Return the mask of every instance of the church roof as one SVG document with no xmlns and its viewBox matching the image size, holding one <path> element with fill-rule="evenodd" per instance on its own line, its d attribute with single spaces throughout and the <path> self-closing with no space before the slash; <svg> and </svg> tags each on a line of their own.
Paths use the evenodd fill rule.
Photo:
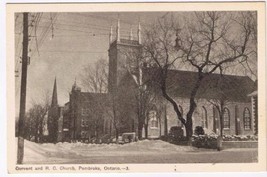
<svg viewBox="0 0 267 177">
<path fill-rule="evenodd" d="M 80 95 L 81 101 L 84 102 L 91 102 L 93 103 L 95 101 L 101 101 L 105 102 L 109 99 L 109 95 L 106 93 L 99 93 L 85 92 L 81 92 Z"/>
<path fill-rule="evenodd" d="M 205 77 L 201 83 L 199 90 L 198 90 L 196 98 L 213 99 L 225 99 L 229 101 L 246 102 L 250 100 L 247 95 L 256 90 L 255 84 L 249 77 L 245 76 L 228 75 L 214 74 L 210 74 Z M 170 95 L 177 97 L 190 98 L 191 91 L 195 84 L 197 80 L 198 76 L 198 72 L 175 70 L 168 70 L 167 85 L 167 90 Z M 156 68 L 145 68 L 143 72 L 143 77 L 145 81 L 149 85 L 155 87 L 155 85 L 160 85 L 158 84 L 160 77 L 160 70 Z"/>
</svg>

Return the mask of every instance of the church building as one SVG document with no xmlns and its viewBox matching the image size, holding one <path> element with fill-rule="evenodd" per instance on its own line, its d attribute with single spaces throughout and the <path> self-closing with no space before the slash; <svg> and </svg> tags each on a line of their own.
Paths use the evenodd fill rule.
<svg viewBox="0 0 267 177">
<path fill-rule="evenodd" d="M 178 119 L 171 104 L 164 99 L 157 83 L 159 76 L 159 71 L 156 66 L 151 66 L 145 63 L 140 64 L 138 58 L 142 48 L 141 26 L 139 22 L 136 39 L 131 32 L 128 39 L 122 38 L 120 34 L 120 21 L 118 20 L 116 35 L 113 36 L 112 27 L 110 33 L 108 54 L 109 58 L 108 93 L 99 93 L 83 92 L 76 82 L 74 83 L 69 97 L 69 101 L 62 109 L 61 130 L 60 141 L 84 140 L 105 142 L 109 139 L 127 132 L 135 132 L 140 138 L 140 129 L 143 131 L 141 136 L 149 138 L 158 138 L 164 135 L 167 135 L 171 127 L 176 126 L 184 127 Z M 248 135 L 257 134 L 257 107 L 255 90 L 257 90 L 256 85 L 249 77 L 245 76 L 211 74 L 204 79 L 196 97 L 197 107 L 193 115 L 193 129 L 197 126 L 202 126 L 207 134 L 215 133 L 218 134 L 221 127 L 224 134 L 239 135 Z M 180 112 L 185 116 L 189 107 L 189 98 L 192 87 L 197 77 L 197 73 L 191 71 L 169 70 L 167 80 L 168 92 L 175 100 L 179 106 Z M 219 111 L 223 111 L 223 121 L 220 122 Z M 143 111 L 144 119 L 140 119 L 141 108 Z M 145 100 L 142 96 L 149 96 Z M 222 102 L 224 106 L 219 107 Z M 51 103 L 54 105 L 58 103 Z"/>
</svg>

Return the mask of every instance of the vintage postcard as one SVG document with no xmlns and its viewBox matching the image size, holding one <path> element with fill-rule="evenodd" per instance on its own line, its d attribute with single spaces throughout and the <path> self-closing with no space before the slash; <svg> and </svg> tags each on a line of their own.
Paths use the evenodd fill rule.
<svg viewBox="0 0 267 177">
<path fill-rule="evenodd" d="M 8 173 L 112 173 L 153 172 L 179 172 L 266 171 L 266 127 L 265 20 L 265 4 L 260 2 L 210 3 L 105 3 L 57 4 L 7 4 L 7 65 L 8 165 Z"/>
</svg>

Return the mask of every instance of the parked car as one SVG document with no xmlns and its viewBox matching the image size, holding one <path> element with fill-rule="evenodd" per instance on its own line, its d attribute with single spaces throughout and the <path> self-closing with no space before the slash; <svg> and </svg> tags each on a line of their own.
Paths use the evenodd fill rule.
<svg viewBox="0 0 267 177">
<path fill-rule="evenodd" d="M 134 132 L 129 132 L 127 133 L 123 133 L 122 135 L 122 139 L 125 143 L 129 143 L 137 140 L 136 133 Z"/>
<path fill-rule="evenodd" d="M 118 136 L 117 143 L 118 144 L 124 144 L 125 142 L 123 140 L 122 136 Z"/>
</svg>

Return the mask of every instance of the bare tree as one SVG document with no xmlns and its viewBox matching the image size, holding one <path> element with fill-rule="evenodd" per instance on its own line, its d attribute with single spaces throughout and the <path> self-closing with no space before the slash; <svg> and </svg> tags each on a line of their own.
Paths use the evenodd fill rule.
<svg viewBox="0 0 267 177">
<path fill-rule="evenodd" d="M 224 117 L 225 109 L 230 102 L 228 94 L 232 92 L 236 93 L 236 90 L 229 90 L 228 88 L 228 91 L 223 90 L 223 84 L 225 88 L 225 85 L 227 85 L 229 89 L 231 86 L 230 84 L 226 84 L 228 83 L 226 77 L 225 79 L 224 75 L 220 75 L 220 78 L 216 81 L 215 82 L 216 88 L 213 87 L 215 86 L 209 86 L 209 92 L 215 92 L 217 93 L 215 97 L 213 97 L 207 98 L 207 100 L 210 104 L 214 106 L 214 108 L 218 111 L 219 117 L 219 125 L 215 125 L 218 124 L 215 119 L 214 121 L 215 127 L 219 128 L 220 133 L 221 137 L 223 135 L 224 123 Z M 206 94 L 208 94 L 207 92 Z M 216 131 L 215 132 L 216 134 Z"/>
<path fill-rule="evenodd" d="M 121 83 L 120 84 L 120 90 L 124 90 L 123 89 L 122 87 L 126 87 L 127 95 L 126 102 L 128 101 L 129 102 L 123 105 L 131 105 L 136 104 L 137 126 L 137 134 L 139 138 L 139 140 L 142 136 L 143 132 L 144 129 L 145 133 L 145 137 L 147 140 L 148 136 L 148 120 L 149 122 L 147 115 L 148 112 L 151 108 L 153 103 L 159 101 L 158 95 L 154 92 L 153 88 L 147 88 L 148 82 L 151 82 L 145 78 L 144 79 L 143 73 L 143 69 L 144 65 L 146 62 L 147 58 L 146 54 L 142 51 L 142 46 L 140 46 L 133 49 L 124 50 L 123 55 L 127 58 L 125 66 L 122 66 L 123 69 L 127 71 L 131 78 L 131 80 L 134 80 L 135 89 L 128 89 L 129 85 L 129 81 L 127 84 Z M 131 93 L 127 90 L 132 90 L 132 93 Z M 124 98 L 125 98 L 125 95 L 120 95 Z M 132 100 L 131 104 L 128 100 Z M 133 100 L 137 101 L 134 104 Z M 126 108 L 121 108 L 124 109 L 128 109 Z M 160 112 L 160 109 L 157 111 Z"/>
<path fill-rule="evenodd" d="M 107 91 L 108 65 L 106 60 L 101 58 L 102 59 L 97 60 L 93 65 L 91 64 L 87 64 L 89 65 L 85 66 L 81 74 L 81 81 L 82 85 L 86 91 L 88 91 L 96 93 L 106 93 Z"/>
<path fill-rule="evenodd" d="M 49 91 L 45 91 L 39 100 L 32 100 L 32 106 L 27 113 L 27 117 L 25 122 L 26 126 L 25 131 L 26 129 L 26 133 L 25 133 L 28 139 L 31 140 L 33 136 L 34 137 L 34 141 L 40 143 L 38 142 L 42 142 L 44 126 L 44 119 L 47 114 L 48 114 L 50 99 L 50 95 Z"/>
<path fill-rule="evenodd" d="M 90 108 L 90 114 L 94 116 L 89 118 L 92 118 L 91 123 L 93 123 L 94 128 L 96 132 L 96 136 L 98 139 L 97 134 L 98 134 L 97 130 L 101 130 L 97 128 L 99 127 L 103 124 L 104 120 L 105 119 L 111 123 L 109 129 L 110 130 L 109 134 L 111 138 L 115 130 L 115 136 L 117 140 L 122 126 L 123 127 L 121 119 L 122 112 L 120 106 L 119 107 L 118 97 L 115 97 L 115 95 L 107 94 L 100 97 L 100 96 L 95 99 L 93 99 L 94 105 L 91 110 Z"/>
<path fill-rule="evenodd" d="M 146 32 L 146 39 L 144 47 L 145 51 L 157 66 L 160 72 L 159 83 L 163 97 L 171 103 L 177 115 L 177 118 L 185 125 L 187 138 L 192 137 L 192 117 L 197 105 L 195 101 L 199 89 L 204 78 L 213 73 L 222 72 L 226 66 L 237 63 L 242 63 L 248 60 L 251 56 L 255 47 L 251 41 L 252 31 L 254 19 L 250 18 L 250 14 L 246 12 L 196 12 L 193 14 L 188 14 L 188 16 L 184 17 L 184 25 L 176 24 L 174 16 L 166 16 L 158 20 L 158 23 Z M 189 108 L 185 118 L 183 117 L 174 98 L 168 92 L 167 77 L 168 79 L 168 70 L 178 65 L 175 63 L 182 63 L 190 69 L 197 72 L 197 77 L 191 91 L 189 98 Z"/>
</svg>

